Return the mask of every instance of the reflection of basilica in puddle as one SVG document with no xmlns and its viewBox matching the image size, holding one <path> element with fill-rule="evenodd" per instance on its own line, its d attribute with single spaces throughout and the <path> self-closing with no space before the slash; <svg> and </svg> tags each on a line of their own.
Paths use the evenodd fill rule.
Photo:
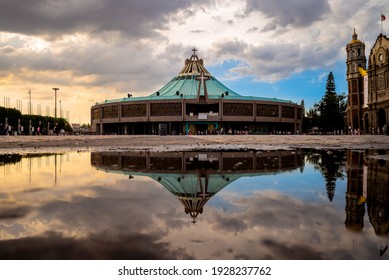
<svg viewBox="0 0 389 280">
<path fill-rule="evenodd" d="M 191 215 L 194 224 L 198 215 L 202 213 L 205 205 L 209 199 L 233 181 L 245 176 L 257 176 L 263 174 L 274 174 L 298 169 L 303 170 L 305 162 L 304 157 L 306 153 L 302 150 L 286 150 L 284 151 L 237 152 L 211 152 L 207 153 L 191 152 L 158 153 L 142 152 L 107 152 L 91 153 L 91 164 L 97 168 L 110 172 L 119 172 L 128 175 L 130 179 L 135 175 L 148 176 L 159 182 L 180 200 L 184 207 L 186 213 Z M 367 214 L 377 236 L 387 236 L 389 232 L 389 160 L 378 160 L 370 156 L 374 151 L 347 151 L 347 168 L 346 215 L 345 225 L 347 229 L 355 231 L 362 231 L 364 226 L 365 205 L 367 208 Z M 323 152 L 319 154 L 321 164 L 334 164 L 328 159 L 334 157 L 333 153 Z M 326 173 L 322 170 L 332 170 L 332 166 L 320 167 L 321 172 Z M 323 174 L 324 178 L 329 174 Z M 343 160 L 339 158 L 334 161 Z"/>
<path fill-rule="evenodd" d="M 296 258 L 294 248 L 308 248 L 308 253 L 296 256 L 303 258 L 315 258 L 374 259 L 378 257 L 388 259 L 389 205 L 389 151 L 367 150 L 363 151 L 298 149 L 274 151 L 164 152 L 111 152 L 13 155 L 0 155 L 0 179 L 3 183 L 0 187 L 0 205 L 1 227 L 9 229 L 8 223 L 26 225 L 27 230 L 34 221 L 44 221 L 47 230 L 64 234 L 58 224 L 66 216 L 66 207 L 71 208 L 72 216 L 76 211 L 88 221 L 90 216 L 101 210 L 106 214 L 106 222 L 117 217 L 119 225 L 139 215 L 129 210 L 131 214 L 122 220 L 123 209 L 140 209 L 151 222 L 163 206 L 169 215 L 158 216 L 158 225 L 180 224 L 179 229 L 172 227 L 164 240 L 179 247 L 184 246 L 196 252 L 196 258 L 213 258 L 203 251 L 214 243 L 223 246 L 232 242 L 241 248 L 243 239 L 247 241 L 245 252 L 250 251 L 253 239 L 263 245 L 259 251 L 254 247 L 248 256 L 254 258 L 268 258 L 260 252 L 273 253 L 275 244 L 286 245 L 291 255 L 275 253 L 274 258 Z M 193 231 L 189 221 L 197 222 L 196 231 L 204 235 L 197 240 L 205 240 L 215 232 L 221 232 L 206 244 L 191 243 L 185 234 L 191 235 Z M 165 188 L 155 188 L 155 184 L 147 185 L 150 180 L 142 180 L 142 175 L 151 178 Z M 150 208 L 150 203 L 157 205 L 151 210 L 143 210 L 143 204 Z M 237 227 L 240 231 L 230 228 L 231 222 L 237 221 Z M 111 223 L 103 222 L 98 226 L 112 228 Z M 167 205 L 172 198 L 169 193 L 174 194 L 173 205 Z M 137 226 L 130 225 L 131 230 L 137 234 Z M 15 238 L 14 242 L 21 245 L 24 240 Z M 77 223 L 73 230 L 77 231 L 83 223 Z M 9 248 L 15 249 L 15 244 L 7 243 Z M 161 201 L 155 202 L 154 192 Z M 166 231 L 158 227 L 157 233 Z M 175 215 L 177 208 L 182 215 Z M 46 222 L 54 218 L 56 223 Z M 124 232 L 121 226 L 118 234 Z M 95 230 L 96 224 L 89 227 Z M 218 196 L 209 201 L 218 192 Z M 28 231 L 25 236 L 31 238 Z M 107 173 L 118 173 L 118 176 Z M 228 254 L 222 258 L 230 258 Z M 126 178 L 134 179 L 129 182 Z"/>
<path fill-rule="evenodd" d="M 389 229 L 389 161 L 387 160 L 373 158 L 377 153 L 367 153 L 365 154 L 360 151 L 348 151 L 347 158 L 347 176 L 346 209 L 346 219 L 345 224 L 347 229 L 357 232 L 362 232 L 364 225 L 364 217 L 367 211 L 368 219 L 374 229 L 376 235 L 382 237 L 388 237 Z M 386 238 L 386 244 L 380 247 L 380 257 L 386 252 L 388 246 Z M 378 158 L 380 154 L 387 156 L 386 151 L 378 151 Z"/>
<path fill-rule="evenodd" d="M 146 152 L 125 152 L 121 153 L 109 152 L 92 153 L 91 158 L 92 165 L 99 169 L 105 170 L 109 172 L 120 172 L 128 175 L 131 180 L 133 175 L 149 176 L 160 183 L 180 200 L 184 207 L 186 214 L 190 214 L 192 218 L 192 223 L 196 223 L 197 216 L 203 213 L 204 206 L 209 199 L 233 181 L 245 176 L 257 176 L 261 174 L 273 174 L 281 172 L 289 171 L 304 167 L 304 158 L 301 150 L 297 150 L 289 151 L 280 151 L 244 152 L 206 152 L 208 153 L 194 152 L 154 153 Z"/>
</svg>

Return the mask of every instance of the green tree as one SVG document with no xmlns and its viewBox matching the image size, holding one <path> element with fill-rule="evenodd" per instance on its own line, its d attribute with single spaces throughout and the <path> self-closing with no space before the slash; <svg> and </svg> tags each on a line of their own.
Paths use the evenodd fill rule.
<svg viewBox="0 0 389 280">
<path fill-rule="evenodd" d="M 320 117 L 316 107 L 317 107 L 317 104 L 315 103 L 313 108 L 308 109 L 305 113 L 305 115 L 303 121 L 303 131 L 306 132 L 312 132 L 312 130 L 313 128 L 318 126 L 319 120 Z"/>
<path fill-rule="evenodd" d="M 345 155 L 345 151 L 341 150 L 337 150 L 329 151 L 321 150 L 317 151 L 314 150 L 307 152 L 306 161 L 314 166 L 314 169 L 319 171 L 322 175 L 324 179 L 325 183 L 325 187 L 327 194 L 328 199 L 332 202 L 335 195 L 336 188 L 336 184 L 337 180 L 344 180 L 345 176 L 345 164 L 344 159 Z"/>
<path fill-rule="evenodd" d="M 66 131 L 71 131 L 72 129 L 69 123 L 65 119 L 61 118 L 55 118 L 46 116 L 34 115 L 22 114 L 19 110 L 8 108 L 0 107 L 0 135 L 3 131 L 2 130 L 6 129 L 5 125 L 5 121 L 7 118 L 7 125 L 12 127 L 12 130 L 16 131 L 20 120 L 21 127 L 23 125 L 24 129 L 28 129 L 31 120 L 31 124 L 36 130 L 39 125 L 42 129 L 46 129 L 49 125 L 51 129 L 56 123 L 59 129 L 63 129 Z M 24 134 L 29 134 L 28 130 L 24 130 Z"/>
<path fill-rule="evenodd" d="M 330 132 L 336 130 L 340 130 L 344 128 L 344 115 L 347 105 L 345 101 L 346 97 L 344 93 L 339 95 L 336 93 L 336 89 L 334 76 L 332 72 L 330 72 L 327 79 L 326 86 L 326 90 L 324 95 L 320 102 L 316 105 L 316 109 L 320 115 L 319 120 L 319 124 L 322 130 L 326 132 Z"/>
</svg>

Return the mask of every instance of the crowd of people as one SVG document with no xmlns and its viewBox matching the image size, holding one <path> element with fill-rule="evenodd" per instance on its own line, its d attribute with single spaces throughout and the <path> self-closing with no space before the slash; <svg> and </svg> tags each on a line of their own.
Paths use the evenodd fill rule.
<svg viewBox="0 0 389 280">
<path fill-rule="evenodd" d="M 65 134 L 65 130 L 61 128 L 56 124 L 53 126 L 47 128 L 42 126 L 43 125 L 38 125 L 36 128 L 31 126 L 26 131 L 23 126 L 21 126 L 17 129 L 15 130 L 12 126 L 1 123 L 0 126 L 0 135 L 63 135 Z"/>
<path fill-rule="evenodd" d="M 378 128 L 373 127 L 366 133 L 362 130 L 358 128 L 359 129 L 352 129 L 350 126 L 349 129 L 349 135 L 360 135 L 364 134 L 379 135 L 389 135 L 389 132 L 387 128 L 387 127 L 386 123 L 382 128 L 376 127 Z"/>
</svg>

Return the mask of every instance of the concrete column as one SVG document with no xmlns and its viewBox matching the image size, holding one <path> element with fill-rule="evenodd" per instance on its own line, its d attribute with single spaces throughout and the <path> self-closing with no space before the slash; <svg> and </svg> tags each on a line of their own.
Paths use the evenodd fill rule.
<svg viewBox="0 0 389 280">
<path fill-rule="evenodd" d="M 18 119 L 18 125 L 17 132 L 19 136 L 21 133 L 21 121 L 22 120 Z"/>
</svg>

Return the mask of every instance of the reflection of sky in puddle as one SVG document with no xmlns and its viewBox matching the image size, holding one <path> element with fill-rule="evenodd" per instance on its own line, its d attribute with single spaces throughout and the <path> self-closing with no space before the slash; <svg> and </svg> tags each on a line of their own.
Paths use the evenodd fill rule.
<svg viewBox="0 0 389 280">
<path fill-rule="evenodd" d="M 243 157 L 236 154 L 216 154 L 226 178 L 232 179 L 206 202 L 202 213 L 197 216 L 195 225 L 191 223 L 192 219 L 185 211 L 177 193 L 160 184 L 168 176 L 175 189 L 200 172 L 205 174 L 199 161 L 193 170 L 179 170 L 172 168 L 183 159 L 185 165 L 185 156 L 179 154 L 160 163 L 157 158 L 163 155 L 130 155 L 110 153 L 107 157 L 102 154 L 78 153 L 24 157 L 15 163 L 7 162 L 6 155 L 0 157 L 0 258 L 33 259 L 45 258 L 74 259 L 305 259 L 378 259 L 388 243 L 388 179 L 385 175 L 389 169 L 387 161 L 380 165 L 374 165 L 369 161 L 364 161 L 365 170 L 351 162 L 361 158 L 358 153 L 347 152 L 338 168 L 344 176 L 343 180 L 337 178 L 335 191 L 330 202 L 324 177 L 316 165 L 290 154 L 270 156 L 277 160 L 276 168 L 270 169 L 269 174 L 257 167 L 264 162 L 258 158 L 257 165 L 246 170 L 240 166 L 249 165 L 244 160 L 232 165 L 228 161 Z M 363 185 L 366 180 L 381 186 L 385 195 L 378 200 L 382 235 L 378 236 L 375 232 L 369 212 L 374 207 L 356 203 L 364 193 Z M 356 214 L 363 221 L 363 228 L 358 232 L 345 229 L 346 211 Z M 347 176 L 353 169 L 360 170 L 357 180 L 348 180 Z M 221 179 L 220 171 L 214 171 L 210 177 Z M 165 166 L 172 165 L 165 174 L 158 166 Z M 377 166 L 384 170 L 374 173 L 368 171 Z M 362 222 L 354 219 L 350 224 L 360 226 Z M 388 259 L 388 252 L 382 253 L 381 259 Z M 356 183 L 358 191 L 349 193 Z M 238 166 L 238 170 L 232 170 L 227 166 Z M 295 162 L 293 166 L 282 158 Z M 185 201 L 191 200 L 181 193 Z M 246 154 L 248 160 L 254 155 Z M 360 205 L 365 209 L 361 215 Z M 351 198 L 346 206 L 346 197 Z M 208 185 L 213 185 L 210 178 Z"/>
</svg>

